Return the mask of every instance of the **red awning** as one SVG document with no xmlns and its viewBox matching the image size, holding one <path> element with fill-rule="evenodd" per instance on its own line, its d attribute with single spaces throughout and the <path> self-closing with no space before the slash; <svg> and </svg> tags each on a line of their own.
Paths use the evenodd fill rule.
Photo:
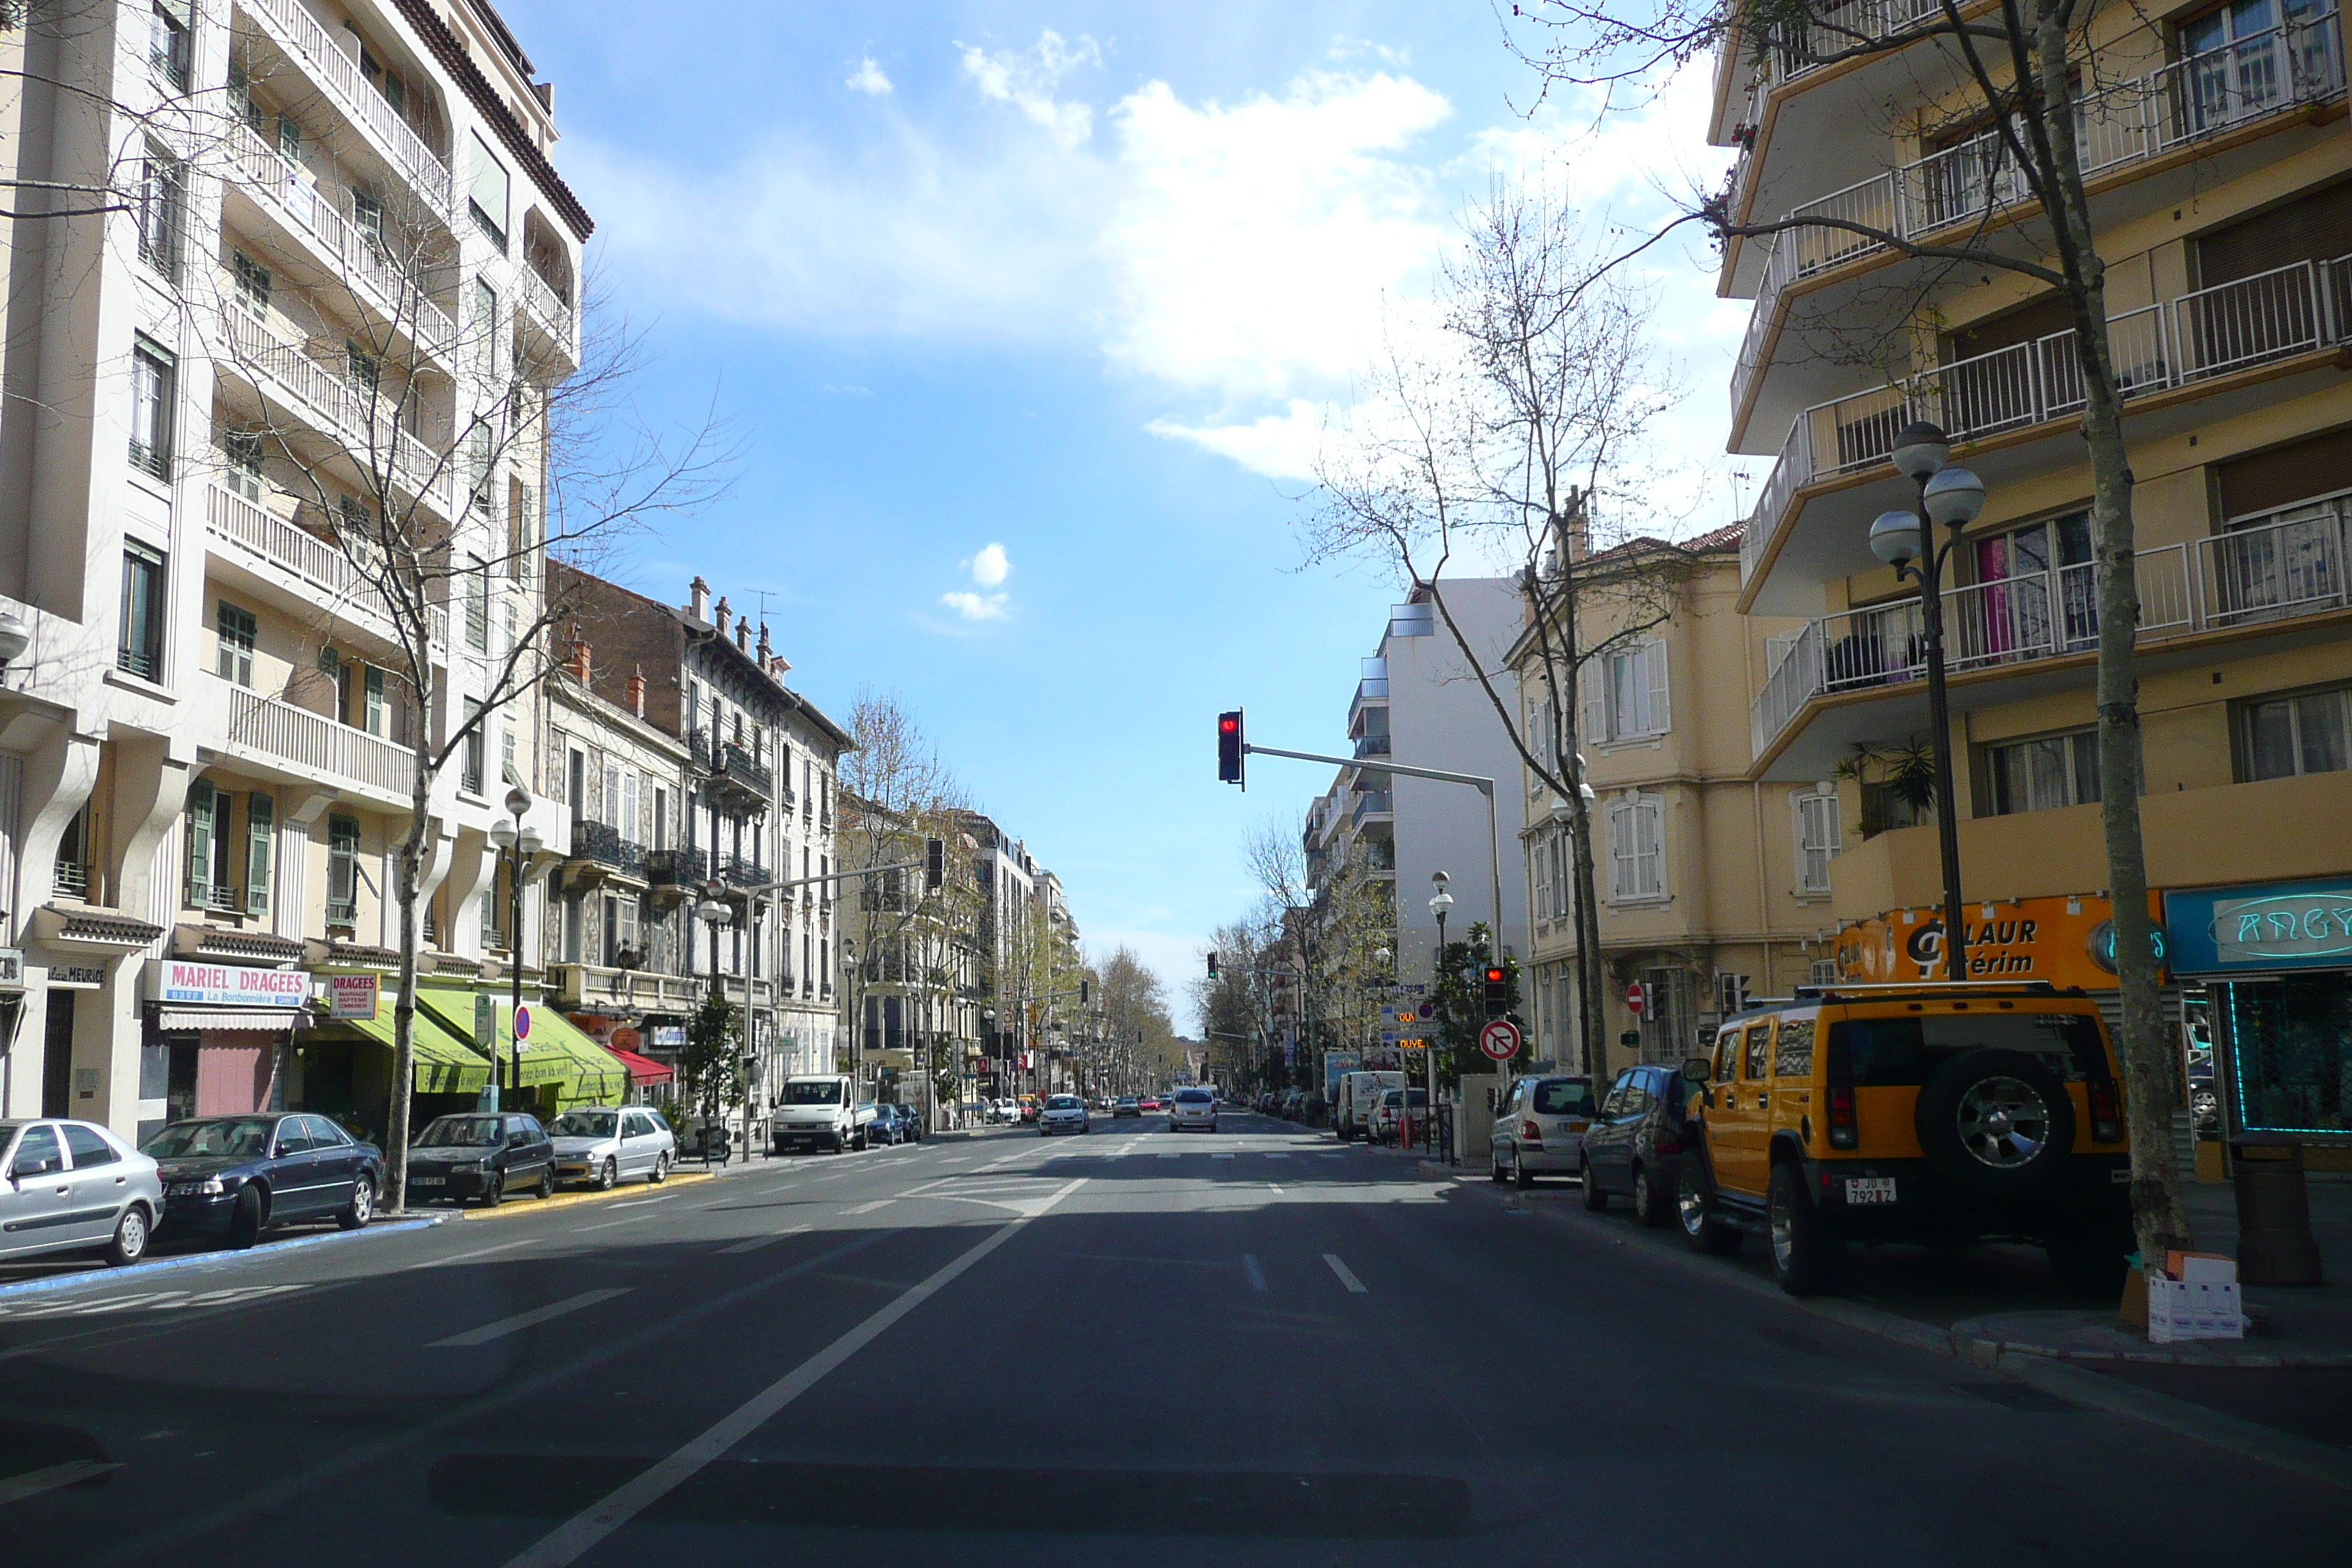
<svg viewBox="0 0 2352 1568">
<path fill-rule="evenodd" d="M 641 1054 L 624 1048 L 607 1046 L 606 1049 L 622 1063 L 627 1071 L 631 1084 L 639 1087 L 671 1081 L 674 1077 L 673 1069 Z"/>
</svg>

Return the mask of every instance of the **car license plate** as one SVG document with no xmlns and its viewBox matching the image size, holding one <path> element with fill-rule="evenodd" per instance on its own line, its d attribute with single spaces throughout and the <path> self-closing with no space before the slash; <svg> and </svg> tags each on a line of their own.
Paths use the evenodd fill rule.
<svg viewBox="0 0 2352 1568">
<path fill-rule="evenodd" d="M 410 1178 L 410 1184 L 414 1186 L 427 1187 L 438 1186 L 446 1184 L 446 1178 L 435 1176 L 418 1176 Z"/>
<path fill-rule="evenodd" d="M 1869 1177 L 1865 1178 L 1848 1178 L 1845 1182 L 1845 1198 L 1848 1205 L 1893 1205 L 1895 1201 L 1895 1178 Z"/>
<path fill-rule="evenodd" d="M 1580 1134 L 1587 1131 L 1589 1123 L 1582 1121 L 1570 1121 L 1565 1124 L 1566 1132 Z"/>
</svg>

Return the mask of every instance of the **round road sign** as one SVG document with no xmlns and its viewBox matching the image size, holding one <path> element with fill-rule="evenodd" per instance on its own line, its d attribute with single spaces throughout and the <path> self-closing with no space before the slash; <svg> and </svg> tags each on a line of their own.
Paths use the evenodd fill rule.
<svg viewBox="0 0 2352 1568">
<path fill-rule="evenodd" d="M 1423 1002 L 1418 1008 L 1418 1015 L 1421 1019 L 1427 1020 L 1434 1018 L 1434 1005 L 1428 1002 Z"/>
<path fill-rule="evenodd" d="M 1646 987 L 1639 983 L 1629 984 L 1626 994 L 1626 1006 L 1636 1018 L 1643 1015 L 1647 999 Z"/>
<path fill-rule="evenodd" d="M 513 1024 L 513 1037 L 519 1041 L 528 1040 L 530 1031 L 530 1016 L 528 1005 L 520 1005 L 515 1009 Z"/>
<path fill-rule="evenodd" d="M 1497 1061 L 1506 1061 L 1516 1056 L 1520 1048 L 1521 1037 L 1518 1026 L 1507 1019 L 1496 1019 L 1488 1023 L 1481 1029 L 1478 1038 L 1479 1047 L 1484 1054 Z"/>
</svg>

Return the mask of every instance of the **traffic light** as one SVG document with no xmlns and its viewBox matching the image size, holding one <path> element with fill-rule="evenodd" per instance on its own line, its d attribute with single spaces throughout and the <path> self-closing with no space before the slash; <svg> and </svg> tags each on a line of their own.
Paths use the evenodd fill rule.
<svg viewBox="0 0 2352 1568">
<path fill-rule="evenodd" d="M 1484 994 L 1486 1014 L 1491 1017 L 1503 1016 L 1508 1009 L 1508 981 L 1507 972 L 1501 965 L 1489 963 L 1483 971 Z"/>
<path fill-rule="evenodd" d="M 1244 768 L 1244 714 L 1241 709 L 1220 713 L 1217 725 L 1218 747 L 1218 776 L 1221 783 L 1245 785 Z"/>
<path fill-rule="evenodd" d="M 1218 979 L 1218 955 L 1213 952 L 1207 954 L 1207 977 L 1213 982 Z"/>
<path fill-rule="evenodd" d="M 1087 978 L 1082 977 L 1079 984 L 1079 998 L 1082 1007 L 1087 1005 L 1089 1001 L 1089 983 Z"/>
<path fill-rule="evenodd" d="M 926 840 L 925 877 L 927 892 L 937 892 L 942 889 L 945 878 L 945 845 L 943 839 L 933 837 Z"/>
</svg>

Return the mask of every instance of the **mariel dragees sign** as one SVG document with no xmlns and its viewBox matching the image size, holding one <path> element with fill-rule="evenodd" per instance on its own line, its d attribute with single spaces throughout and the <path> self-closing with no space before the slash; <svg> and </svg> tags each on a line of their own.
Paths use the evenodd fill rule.
<svg viewBox="0 0 2352 1568">
<path fill-rule="evenodd" d="M 299 1009 L 304 1005 L 310 988 L 310 976 L 304 971 L 254 968 L 173 960 L 163 963 L 157 984 L 157 999 L 164 1002 L 205 1005 L 229 1007 Z"/>
</svg>

